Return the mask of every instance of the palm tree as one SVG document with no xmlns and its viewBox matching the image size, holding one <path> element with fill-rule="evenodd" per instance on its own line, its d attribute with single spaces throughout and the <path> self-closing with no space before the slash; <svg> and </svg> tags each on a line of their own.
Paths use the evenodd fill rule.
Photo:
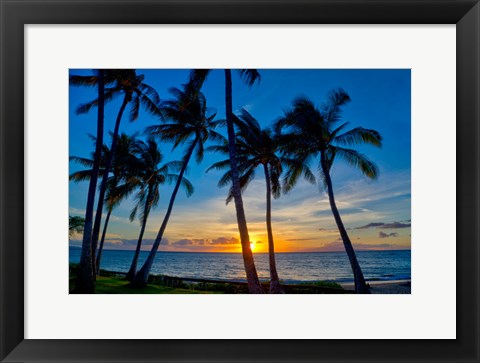
<svg viewBox="0 0 480 363">
<path fill-rule="evenodd" d="M 88 190 L 84 230 L 82 244 L 81 254 L 76 283 L 74 293 L 93 293 L 95 288 L 95 279 L 93 262 L 92 258 L 93 254 L 92 247 L 92 237 L 93 211 L 95 196 L 100 164 L 101 150 L 103 144 L 104 120 L 105 88 L 105 75 L 103 70 L 98 70 L 97 75 L 89 77 L 95 79 L 94 85 L 98 85 L 98 94 L 97 103 L 98 107 L 97 122 L 97 138 L 95 150 L 95 161 L 93 167 Z M 70 85 L 81 85 L 81 83 L 77 83 L 74 78 L 70 77 Z"/>
<path fill-rule="evenodd" d="M 364 155 L 350 147 L 362 144 L 368 144 L 381 147 L 381 136 L 377 131 L 360 127 L 344 131 L 349 122 L 336 125 L 341 119 L 341 108 L 351 100 L 349 96 L 343 89 L 335 89 L 329 93 L 328 100 L 321 109 L 316 108 L 313 102 L 306 97 L 300 97 L 294 100 L 292 109 L 285 112 L 284 116 L 276 124 L 277 131 L 288 126 L 289 134 L 285 136 L 285 140 L 290 140 L 283 145 L 283 151 L 288 155 L 293 155 L 296 159 L 305 162 L 320 158 L 319 166 L 320 176 L 328 195 L 330 206 L 353 271 L 356 293 L 369 293 L 369 288 L 366 283 L 351 242 L 336 205 L 330 172 L 334 161 L 337 156 L 352 166 L 359 169 L 363 174 L 372 179 L 376 179 L 378 175 L 378 167 Z M 294 184 L 290 183 L 287 190 Z"/>
<path fill-rule="evenodd" d="M 271 220 L 271 197 L 277 198 L 281 195 L 280 177 L 283 171 L 284 165 L 292 168 L 297 166 L 293 160 L 277 155 L 280 146 L 278 138 L 269 128 L 262 129 L 256 119 L 249 114 L 246 110 L 242 109 L 239 118 L 236 119 L 236 125 L 238 130 L 236 136 L 236 154 L 240 176 L 240 186 L 242 191 L 246 189 L 250 182 L 255 176 L 255 171 L 257 167 L 261 166 L 264 172 L 266 187 L 266 222 L 269 251 L 270 284 L 269 293 L 283 293 L 285 292 L 280 283 L 276 267 L 273 234 Z M 315 182 L 315 178 L 309 169 L 304 165 L 300 165 L 301 169 L 297 171 L 303 174 L 308 181 Z M 213 164 L 207 171 L 213 169 L 230 169 L 230 163 L 228 159 Z M 220 187 L 231 184 L 231 170 L 228 170 L 222 177 L 219 182 Z M 228 143 L 221 145 L 217 145 L 207 148 L 207 150 L 219 151 L 228 156 Z M 231 187 L 226 202 L 229 203 L 233 197 L 233 191 Z"/>
<path fill-rule="evenodd" d="M 225 69 L 225 94 L 226 116 L 228 139 L 228 146 L 229 152 L 232 183 L 232 192 L 235 204 L 237 221 L 240 237 L 245 270 L 247 279 L 248 287 L 250 293 L 264 293 L 263 289 L 259 281 L 250 245 L 250 241 L 241 192 L 238 167 L 236 157 L 236 152 L 234 124 L 234 117 L 232 105 L 232 78 L 231 69 Z M 191 72 L 189 83 L 189 91 L 194 92 L 200 90 L 211 70 L 207 69 L 196 69 Z M 252 86 L 255 82 L 260 80 L 260 75 L 258 71 L 254 69 L 239 69 L 238 72 L 240 77 L 248 86 Z"/>
<path fill-rule="evenodd" d="M 113 154 L 114 156 L 121 121 L 125 110 L 128 104 L 131 104 L 130 117 L 130 121 L 135 121 L 138 117 L 141 104 L 150 114 L 159 115 L 158 104 L 160 101 L 158 94 L 155 89 L 143 82 L 145 75 L 137 75 L 135 69 L 117 69 L 115 70 L 106 70 L 106 77 L 113 85 L 105 90 L 104 100 L 109 101 L 123 93 L 123 101 L 117 115 L 110 149 L 111 151 L 110 157 L 106 160 L 98 201 L 92 235 L 92 247 L 93 253 L 92 257 L 95 261 L 95 252 L 97 247 L 103 210 L 103 206 L 106 190 L 106 185 L 112 162 Z M 98 105 L 98 98 L 82 105 L 77 109 L 77 113 L 86 113 Z M 95 79 L 89 78 L 84 79 L 78 78 L 74 79 L 78 83 L 95 84 Z"/>
<path fill-rule="evenodd" d="M 119 205 L 124 198 L 124 196 L 120 196 L 116 194 L 116 189 L 121 180 L 126 178 L 137 168 L 136 164 L 137 160 L 136 155 L 139 149 L 139 140 L 137 140 L 137 134 L 129 135 L 122 133 L 118 138 L 117 145 L 112 162 L 112 173 L 114 174 L 107 179 L 107 183 L 105 201 L 107 209 L 107 213 L 104 224 L 102 234 L 96 256 L 96 272 L 99 273 L 104 244 L 107 230 L 113 209 Z M 108 155 L 111 151 L 105 146 Z"/>
<path fill-rule="evenodd" d="M 123 133 L 118 137 L 117 147 L 112 162 L 112 174 L 107 181 L 107 192 L 105 198 L 105 202 L 107 206 L 107 215 L 104 223 L 102 235 L 96 257 L 96 271 L 98 275 L 106 233 L 111 215 L 114 208 L 118 206 L 124 197 L 116 195 L 115 189 L 122 178 L 125 179 L 131 171 L 136 166 L 136 156 L 139 146 L 139 142 L 136 138 L 138 134 L 130 135 Z M 91 159 L 71 155 L 70 160 L 87 167 L 87 169 L 76 171 L 69 176 L 70 181 L 79 182 L 90 180 L 93 171 L 92 168 L 94 164 L 94 154 Z M 107 160 L 111 152 L 107 145 L 104 143 L 100 161 L 100 172 L 103 176 L 103 171 Z M 96 144 L 96 136 L 90 135 L 90 136 Z M 113 137 L 112 132 L 109 136 Z"/>
<path fill-rule="evenodd" d="M 156 142 L 150 137 L 146 143 L 142 141 L 138 154 L 138 173 L 128 178 L 123 185 L 119 185 L 114 193 L 123 198 L 134 190 L 139 190 L 135 195 L 136 203 L 132 210 L 129 218 L 132 222 L 138 213 L 141 224 L 141 228 L 133 260 L 130 268 L 127 274 L 126 279 L 130 281 L 134 280 L 137 270 L 137 265 L 148 217 L 151 209 L 157 206 L 160 199 L 160 195 L 159 188 L 161 184 L 168 183 L 176 181 L 184 186 L 189 197 L 193 192 L 193 186 L 186 178 L 170 173 L 170 169 L 177 169 L 183 163 L 175 161 L 159 166 L 163 159 L 163 156 L 159 150 Z"/>
<path fill-rule="evenodd" d="M 138 286 L 145 286 L 147 282 L 157 251 L 162 239 L 169 220 L 180 184 L 191 157 L 195 153 L 196 161 L 199 162 L 203 159 L 204 149 L 204 145 L 207 140 L 212 140 L 214 141 L 222 139 L 221 135 L 214 131 L 217 123 L 213 121 L 216 115 L 207 108 L 205 96 L 200 92 L 189 93 L 186 86 L 183 90 L 175 88 L 170 89 L 170 93 L 176 98 L 167 101 L 162 104 L 161 110 L 166 123 L 149 127 L 146 132 L 159 138 L 164 141 L 173 141 L 173 150 L 181 144 L 188 143 L 187 148 L 182 160 L 182 165 L 179 173 L 179 177 L 172 193 L 164 219 L 146 261 L 142 267 L 138 272 L 135 279 L 134 284 Z"/>
</svg>

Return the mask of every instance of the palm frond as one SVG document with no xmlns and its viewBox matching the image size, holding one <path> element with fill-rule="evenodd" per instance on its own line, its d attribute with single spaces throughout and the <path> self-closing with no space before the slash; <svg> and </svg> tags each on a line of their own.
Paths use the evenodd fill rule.
<svg viewBox="0 0 480 363">
<path fill-rule="evenodd" d="M 69 75 L 69 84 L 73 86 L 86 86 L 93 87 L 97 86 L 98 82 L 98 77 L 94 75 L 86 76 L 75 75 L 71 75 L 70 77 Z"/>
<path fill-rule="evenodd" d="M 271 192 L 272 196 L 276 199 L 280 197 L 282 188 L 281 187 L 280 178 L 281 172 L 282 171 L 278 169 L 270 166 L 269 171 L 271 188 Z"/>
<path fill-rule="evenodd" d="M 202 141 L 200 140 L 198 140 L 195 149 L 195 159 L 197 163 L 199 163 L 203 160 L 204 154 L 204 146 Z"/>
<path fill-rule="evenodd" d="M 229 153 L 228 145 L 211 145 L 207 147 L 206 146 L 205 151 L 209 152 L 213 152 L 220 153 L 226 155 L 230 154 Z"/>
<path fill-rule="evenodd" d="M 228 140 L 226 137 L 219 133 L 211 129 L 210 129 L 208 133 L 209 139 L 213 142 L 225 143 L 228 144 Z"/>
<path fill-rule="evenodd" d="M 288 193 L 297 183 L 299 178 L 303 176 L 306 181 L 312 184 L 316 184 L 316 179 L 314 175 L 308 166 L 309 161 L 314 155 L 307 155 L 302 158 L 292 159 L 282 158 L 282 162 L 286 165 L 287 170 L 283 179 L 283 189 L 284 193 Z"/>
<path fill-rule="evenodd" d="M 112 101 L 116 99 L 121 93 L 121 89 L 117 87 L 113 87 L 111 88 L 107 88 L 105 89 L 104 98 L 105 103 L 111 102 Z"/>
<path fill-rule="evenodd" d="M 185 86 L 185 89 L 187 93 L 195 93 L 200 91 L 209 74 L 212 71 L 209 69 L 194 69 L 190 72 L 188 82 Z"/>
<path fill-rule="evenodd" d="M 217 184 L 219 188 L 220 187 L 221 188 L 230 184 L 232 180 L 232 175 L 230 170 L 226 171 L 224 174 L 220 179 Z"/>
<path fill-rule="evenodd" d="M 213 164 L 206 169 L 206 172 L 208 172 L 212 170 L 222 170 L 228 168 L 230 168 L 231 162 L 230 164 L 230 159 L 225 159 L 227 160 L 220 161 Z"/>
<path fill-rule="evenodd" d="M 245 84 L 249 86 L 253 86 L 256 82 L 260 82 L 261 77 L 259 72 L 255 69 L 241 69 L 239 70 L 238 70 L 240 77 Z"/>
<path fill-rule="evenodd" d="M 341 113 L 341 107 L 350 102 L 350 98 L 346 91 L 341 88 L 337 88 L 330 91 L 327 97 L 327 102 L 323 104 L 322 108 L 322 112 L 324 119 L 327 124 L 332 124 L 336 122 L 340 119 Z"/>
<path fill-rule="evenodd" d="M 181 182 L 181 186 L 185 189 L 187 197 L 190 197 L 194 192 L 194 188 L 192 184 L 189 180 L 184 177 L 183 177 Z"/>
<path fill-rule="evenodd" d="M 227 120 L 225 119 L 219 119 L 211 122 L 212 128 L 221 127 L 225 127 L 227 124 Z"/>
<path fill-rule="evenodd" d="M 362 128 L 363 127 L 358 127 L 344 133 L 334 137 L 332 141 L 339 145 L 346 146 L 352 146 L 362 144 L 369 144 L 374 146 L 381 147 L 382 145 L 382 138 L 379 132 L 375 130 Z"/>
<path fill-rule="evenodd" d="M 140 95 L 137 94 L 136 96 L 131 99 L 130 104 L 130 115 L 129 120 L 131 121 L 135 121 L 138 119 L 140 108 Z"/>
<path fill-rule="evenodd" d="M 92 168 L 94 164 L 94 161 L 91 159 L 80 157 L 74 156 L 70 156 L 68 161 L 72 161 L 83 166 Z"/>
<path fill-rule="evenodd" d="M 343 129 L 349 125 L 349 122 L 344 122 L 339 126 L 334 129 L 335 130 L 329 131 L 329 135 L 328 139 L 331 140 L 338 136 L 338 135 Z"/>
<path fill-rule="evenodd" d="M 236 119 L 243 121 L 243 125 L 242 122 L 237 122 L 239 127 L 241 127 L 244 125 L 253 130 L 258 133 L 260 132 L 261 128 L 258 122 L 248 111 L 243 108 L 240 111 L 240 116 Z"/>
<path fill-rule="evenodd" d="M 98 106 L 98 100 L 94 100 L 92 101 L 78 105 L 75 111 L 75 112 L 77 115 L 84 114 L 88 113 L 93 108 Z"/>
<path fill-rule="evenodd" d="M 160 119 L 164 116 L 163 115 L 159 107 L 159 104 L 160 100 L 156 101 L 156 99 L 158 95 L 152 99 L 149 95 L 146 95 L 142 93 L 140 96 L 140 101 L 145 110 L 150 114 L 159 117 Z"/>
<path fill-rule="evenodd" d="M 176 160 L 175 161 L 171 161 L 164 164 L 159 170 L 161 173 L 165 173 L 169 171 L 174 171 L 179 172 L 182 168 L 184 165 L 184 161 L 180 161 Z M 186 167 L 186 171 L 188 168 L 189 167 Z"/>
<path fill-rule="evenodd" d="M 187 197 L 189 197 L 193 194 L 194 190 L 194 188 L 192 184 L 187 178 L 183 177 L 182 178 L 180 184 L 185 190 Z M 165 175 L 167 183 L 174 183 L 178 181 L 179 177 L 177 174 L 167 174 Z"/>
<path fill-rule="evenodd" d="M 337 156 L 340 157 L 355 168 L 359 168 L 363 174 L 372 179 L 376 179 L 379 174 L 378 167 L 364 155 L 354 150 L 338 147 L 336 147 L 335 150 Z"/>
<path fill-rule="evenodd" d="M 77 115 L 84 114 L 89 112 L 94 108 L 98 106 L 98 99 L 97 99 L 78 105 L 75 111 Z M 114 89 L 106 89 L 104 95 L 104 102 L 106 103 L 111 101 L 117 97 L 118 95 L 118 90 Z"/>
<path fill-rule="evenodd" d="M 245 191 L 249 184 L 255 177 L 255 167 L 252 166 L 246 170 L 246 172 L 241 175 L 240 174 L 239 180 L 240 188 L 242 193 Z M 233 190 L 233 185 L 229 190 L 229 192 L 226 199 L 226 203 L 227 205 L 231 202 L 234 197 Z"/>
<path fill-rule="evenodd" d="M 87 181 L 90 180 L 91 176 L 92 176 L 93 170 L 81 170 L 83 171 L 78 171 L 71 174 L 70 173 L 69 179 L 70 181 L 77 182 Z"/>
<path fill-rule="evenodd" d="M 129 216 L 130 223 L 131 222 L 133 222 L 135 220 L 138 209 L 138 204 L 134 206 Z"/>
<path fill-rule="evenodd" d="M 142 83 L 138 86 L 144 96 L 150 100 L 153 104 L 158 105 L 160 102 L 160 97 L 157 91 L 152 87 L 144 83 Z"/>
</svg>

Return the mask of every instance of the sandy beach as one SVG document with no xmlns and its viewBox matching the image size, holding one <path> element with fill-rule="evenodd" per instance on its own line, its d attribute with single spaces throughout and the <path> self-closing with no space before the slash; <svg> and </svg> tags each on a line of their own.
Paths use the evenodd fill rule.
<svg viewBox="0 0 480 363">
<path fill-rule="evenodd" d="M 374 281 L 368 282 L 372 294 L 411 294 L 411 280 L 395 280 L 391 281 Z M 345 283 L 340 285 L 347 290 L 354 290 L 354 283 Z"/>
</svg>

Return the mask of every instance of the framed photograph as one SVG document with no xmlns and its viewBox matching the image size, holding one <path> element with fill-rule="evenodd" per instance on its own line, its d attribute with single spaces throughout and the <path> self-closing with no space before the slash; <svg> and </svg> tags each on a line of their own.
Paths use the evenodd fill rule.
<svg viewBox="0 0 480 363">
<path fill-rule="evenodd" d="M 230 361 L 234 362 L 319 361 L 380 361 L 478 362 L 479 186 L 480 6 L 477 1 L 345 1 L 258 2 L 154 1 L 36 1 L 2 1 L 1 78 L 1 312 L 0 357 L 2 361 Z"/>
</svg>

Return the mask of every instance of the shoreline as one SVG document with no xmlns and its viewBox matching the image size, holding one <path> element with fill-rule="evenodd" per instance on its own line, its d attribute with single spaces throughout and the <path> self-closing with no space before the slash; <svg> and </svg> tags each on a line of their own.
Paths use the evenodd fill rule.
<svg viewBox="0 0 480 363">
<path fill-rule="evenodd" d="M 400 280 L 366 281 L 370 286 L 371 294 L 411 294 L 411 279 L 404 279 Z M 354 291 L 354 282 L 348 283 L 339 283 L 345 290 Z"/>
</svg>

